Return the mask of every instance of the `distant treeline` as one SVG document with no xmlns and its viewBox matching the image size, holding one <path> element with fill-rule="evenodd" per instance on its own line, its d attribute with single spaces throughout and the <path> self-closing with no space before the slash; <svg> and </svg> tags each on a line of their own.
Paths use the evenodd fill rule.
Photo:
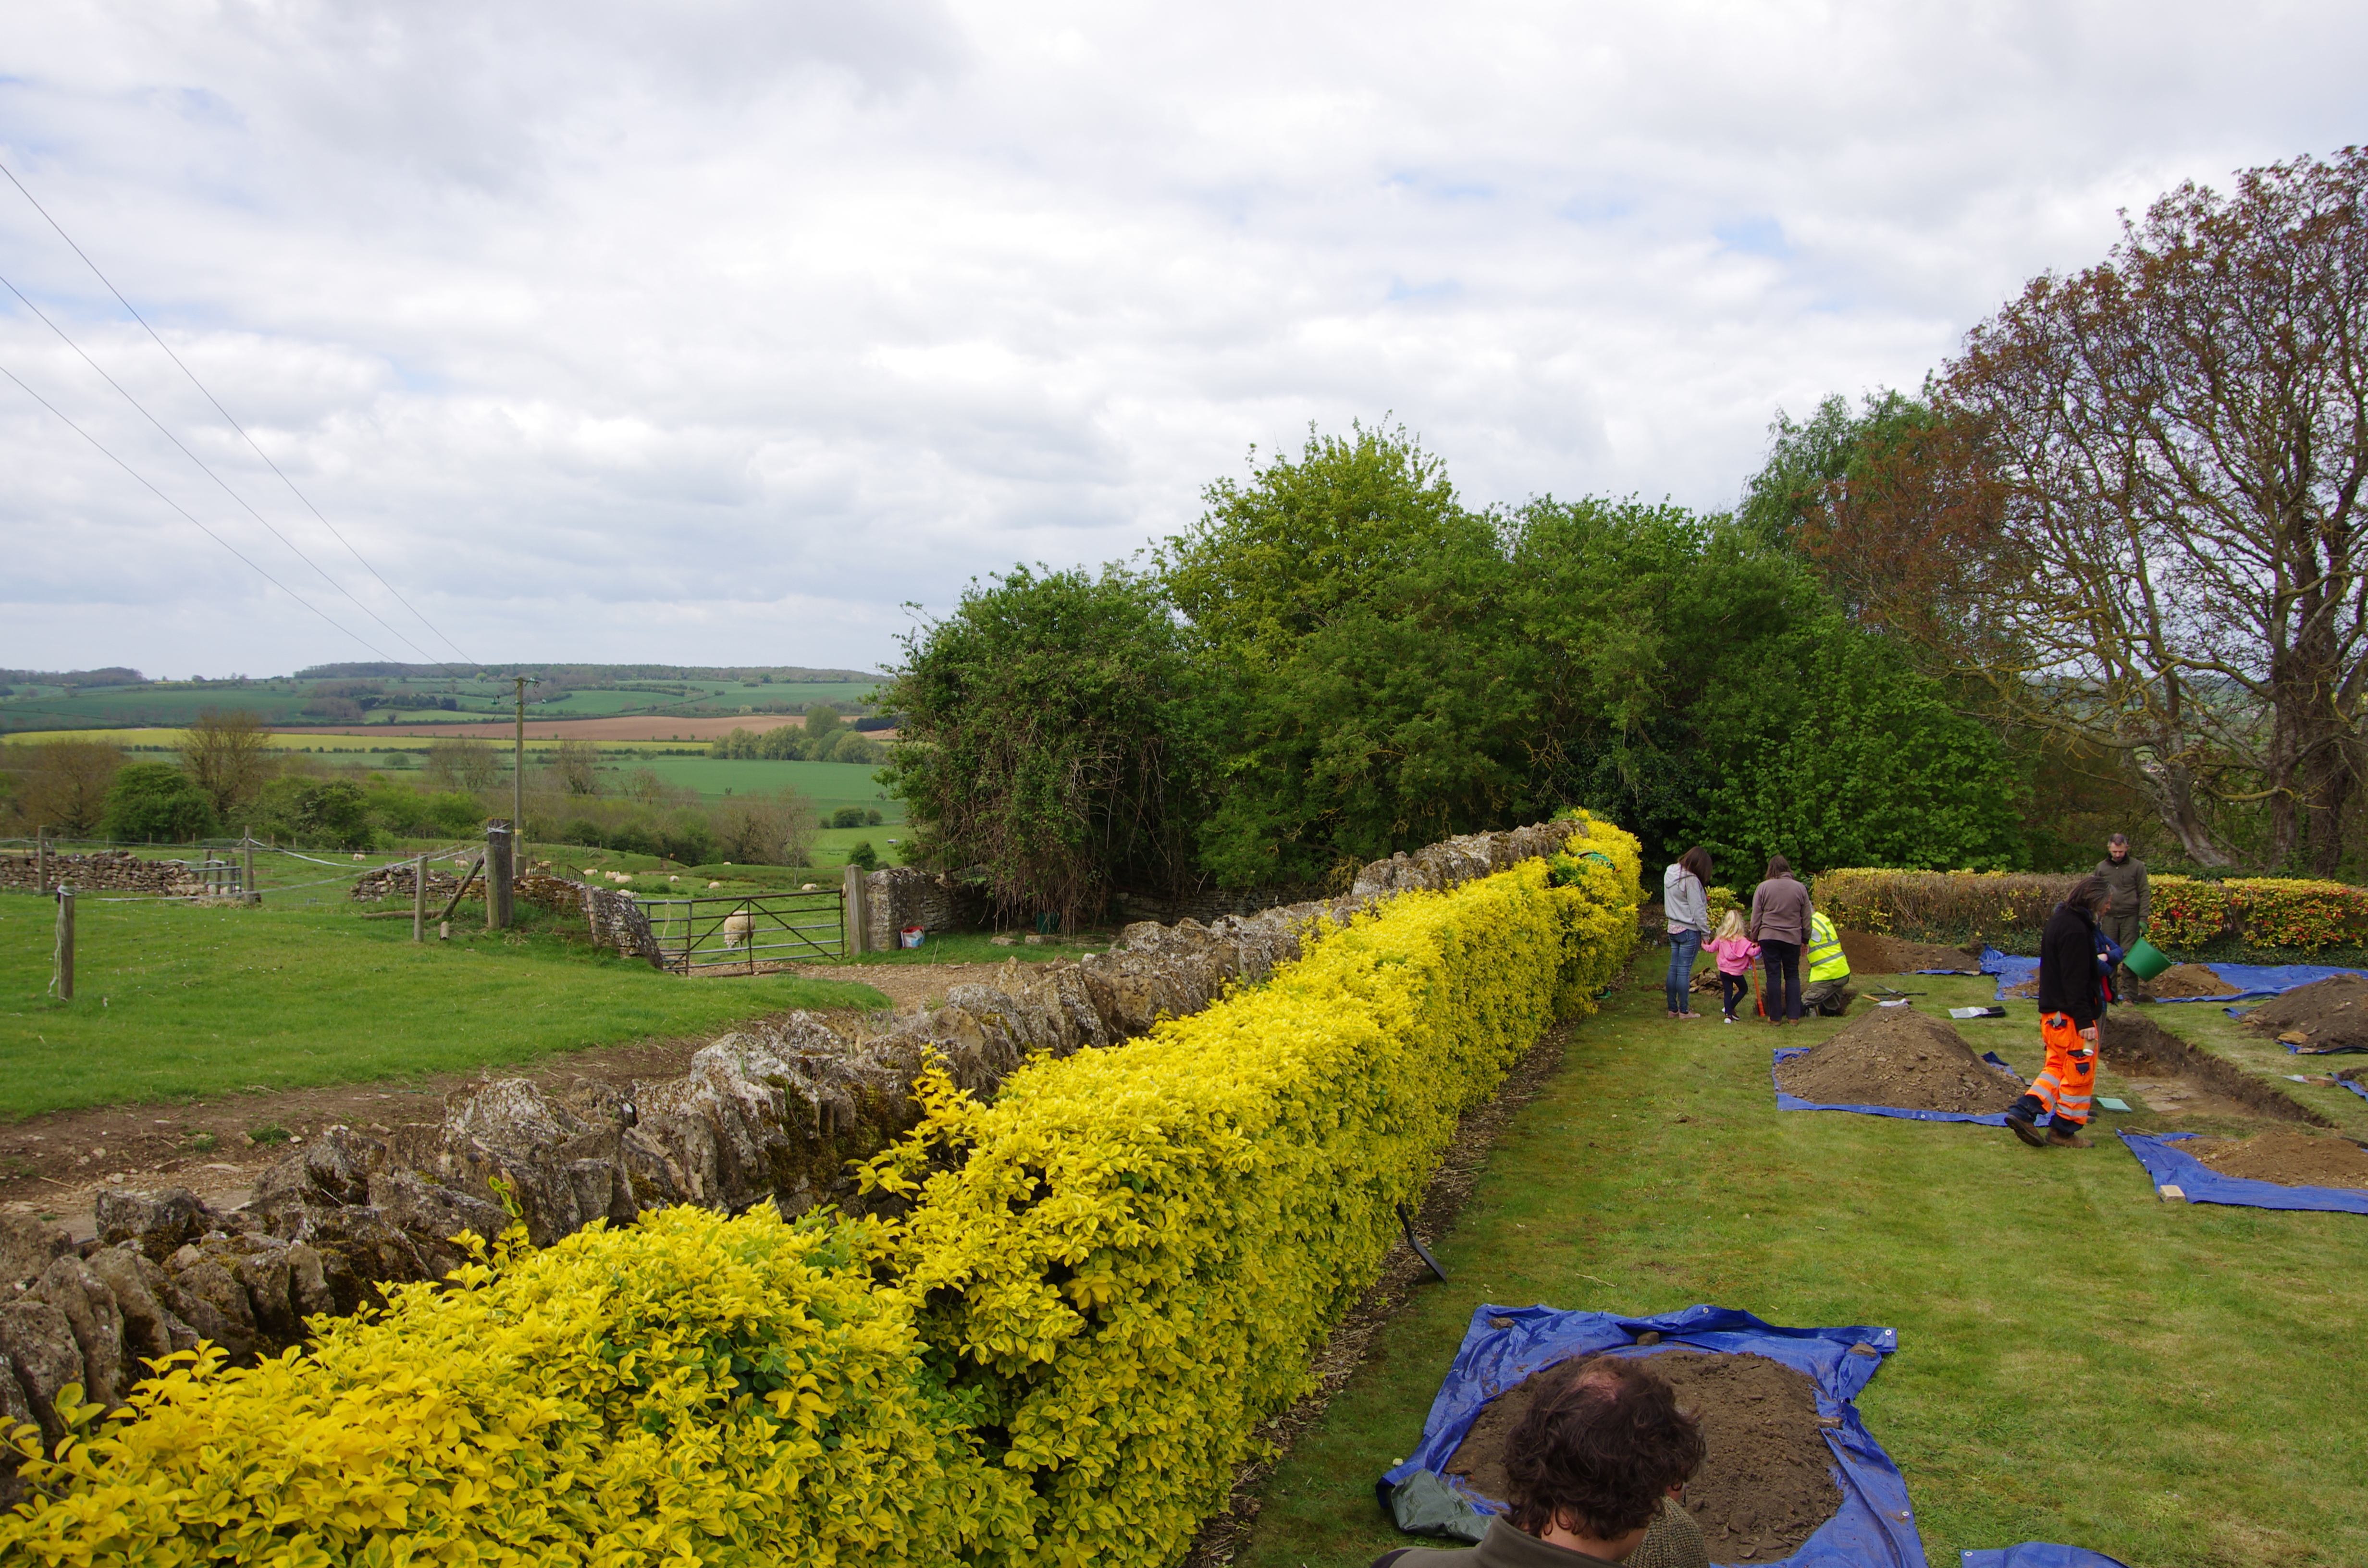
<svg viewBox="0 0 2368 1568">
<path fill-rule="evenodd" d="M 680 666 L 658 665 L 552 664 L 508 663 L 486 665 L 456 675 L 464 666 L 385 662 L 353 662 L 319 665 L 296 671 L 293 679 L 403 678 L 410 679 L 505 678 L 522 675 L 586 683 L 653 680 L 729 680 L 753 684 L 766 682 L 812 684 L 875 683 L 884 678 L 877 672 L 788 666 Z"/>
<path fill-rule="evenodd" d="M 121 667 L 107 667 L 94 670 L 48 671 L 0 668 L 0 685 L 106 687 L 144 684 L 147 678 L 138 670 Z"/>
</svg>

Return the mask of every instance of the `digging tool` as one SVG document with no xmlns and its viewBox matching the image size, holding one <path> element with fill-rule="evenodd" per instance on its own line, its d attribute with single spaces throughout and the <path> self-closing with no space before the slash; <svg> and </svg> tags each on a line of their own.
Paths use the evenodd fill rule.
<svg viewBox="0 0 2368 1568">
<path fill-rule="evenodd" d="M 1406 1239 L 1412 1249 L 1441 1282 L 1447 1282 L 1449 1278 L 1436 1260 L 1416 1235 L 1413 1228 L 1411 1212 L 1403 1201 L 1395 1205 L 1403 1227 Z"/>
</svg>

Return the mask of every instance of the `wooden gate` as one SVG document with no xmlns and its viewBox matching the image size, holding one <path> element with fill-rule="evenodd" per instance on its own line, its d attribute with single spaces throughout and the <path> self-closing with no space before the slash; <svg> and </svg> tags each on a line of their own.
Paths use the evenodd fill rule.
<svg viewBox="0 0 2368 1568">
<path fill-rule="evenodd" d="M 837 887 L 811 892 L 639 901 L 658 950 L 658 966 L 682 974 L 755 974 L 785 962 L 845 956 L 844 892 Z"/>
</svg>

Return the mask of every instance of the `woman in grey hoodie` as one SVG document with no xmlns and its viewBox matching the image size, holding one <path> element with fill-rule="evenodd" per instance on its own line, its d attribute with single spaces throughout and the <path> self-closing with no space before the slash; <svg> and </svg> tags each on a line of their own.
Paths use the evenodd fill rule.
<svg viewBox="0 0 2368 1568">
<path fill-rule="evenodd" d="M 1704 1017 L 1691 1009 L 1690 1001 L 1692 969 L 1702 946 L 1711 936 L 1706 888 L 1713 869 L 1707 847 L 1698 844 L 1664 870 L 1664 909 L 1672 951 L 1666 984 L 1668 1013 L 1671 1017 L 1691 1019 Z"/>
</svg>

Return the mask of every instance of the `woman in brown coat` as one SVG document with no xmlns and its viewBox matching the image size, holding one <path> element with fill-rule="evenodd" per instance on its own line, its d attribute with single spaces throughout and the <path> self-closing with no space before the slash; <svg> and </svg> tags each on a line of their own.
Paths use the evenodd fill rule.
<svg viewBox="0 0 2368 1568">
<path fill-rule="evenodd" d="M 1800 956 L 1808 939 L 1812 909 L 1808 889 L 1793 877 L 1787 858 L 1779 853 L 1768 861 L 1766 878 L 1753 892 L 1748 934 L 1761 948 L 1767 980 L 1762 1006 L 1770 1023 L 1797 1023 L 1802 1017 Z"/>
</svg>

